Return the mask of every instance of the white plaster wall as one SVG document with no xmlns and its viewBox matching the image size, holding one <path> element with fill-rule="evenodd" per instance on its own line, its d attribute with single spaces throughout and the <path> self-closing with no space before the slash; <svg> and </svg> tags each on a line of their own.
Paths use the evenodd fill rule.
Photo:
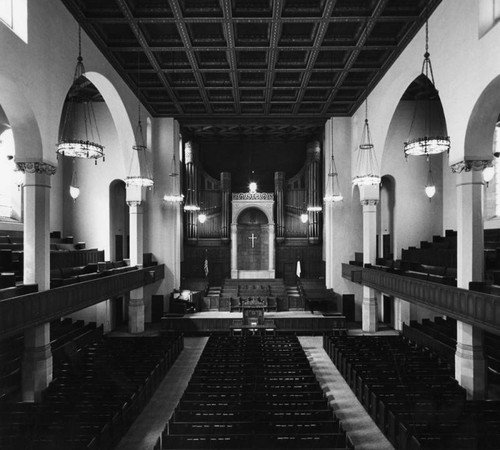
<svg viewBox="0 0 500 450">
<path fill-rule="evenodd" d="M 400 102 L 394 114 L 385 145 L 385 150 L 382 157 L 381 175 L 391 175 L 395 181 L 394 230 L 394 258 L 398 260 L 401 256 L 401 249 L 410 246 L 418 246 L 421 240 L 432 240 L 432 236 L 442 234 L 442 208 L 443 202 L 442 175 L 442 159 L 448 156 L 436 155 L 431 157 L 432 169 L 437 192 L 430 202 L 424 191 L 428 174 L 428 164 L 425 157 L 412 157 L 404 158 L 403 143 L 408 138 L 408 132 L 413 115 L 413 102 Z"/>
<path fill-rule="evenodd" d="M 181 219 L 182 215 L 182 205 L 166 203 L 162 198 L 167 192 L 171 193 L 173 179 L 170 175 L 173 152 L 179 152 L 179 127 L 177 122 L 170 118 L 153 119 L 153 132 L 152 137 L 153 147 L 161 150 L 153 153 L 153 174 L 155 181 L 154 190 L 148 194 L 148 207 L 145 213 L 145 239 L 144 246 L 145 252 L 151 252 L 158 263 L 166 265 L 165 279 L 156 286 L 156 291 L 166 295 L 176 288 L 180 288 L 180 249 L 182 245 Z M 175 158 L 179 164 L 179 157 Z"/>
<path fill-rule="evenodd" d="M 325 233 L 329 234 L 328 241 L 331 246 L 331 262 L 327 258 L 326 268 L 328 272 L 326 277 L 327 287 L 341 294 L 350 293 L 355 294 L 356 310 L 356 318 L 361 318 L 362 287 L 343 278 L 341 269 L 342 264 L 354 259 L 354 252 L 362 252 L 363 248 L 362 237 L 362 209 L 359 199 L 359 193 L 353 193 L 350 174 L 344 169 L 350 166 L 351 154 L 351 122 L 349 118 L 333 118 L 333 137 L 332 142 L 335 161 L 339 174 L 338 178 L 341 191 L 344 197 L 343 202 L 325 204 L 328 209 L 329 223 L 325 223 Z M 325 164 L 326 178 L 329 168 L 329 164 Z M 324 153 L 330 155 L 328 151 Z"/>
</svg>

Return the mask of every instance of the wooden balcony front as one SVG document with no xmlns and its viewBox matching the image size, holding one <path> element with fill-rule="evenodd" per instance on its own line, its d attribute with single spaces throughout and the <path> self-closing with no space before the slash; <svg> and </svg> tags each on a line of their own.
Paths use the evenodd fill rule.
<svg viewBox="0 0 500 450">
<path fill-rule="evenodd" d="M 48 290 L 15 297 L 0 301 L 0 337 L 21 333 L 24 330 L 50 321 L 98 303 L 105 300 L 123 295 L 133 290 L 155 282 L 164 278 L 165 265 L 157 265 L 99 278 Z"/>
<path fill-rule="evenodd" d="M 500 333 L 500 296 L 450 286 L 374 269 L 357 267 L 361 279 L 359 282 L 364 286 L 370 287 L 385 294 L 419 305 L 432 310 L 441 315 L 445 315 L 496 334 Z M 356 267 L 343 263 L 342 277 L 351 280 L 352 273 Z"/>
</svg>

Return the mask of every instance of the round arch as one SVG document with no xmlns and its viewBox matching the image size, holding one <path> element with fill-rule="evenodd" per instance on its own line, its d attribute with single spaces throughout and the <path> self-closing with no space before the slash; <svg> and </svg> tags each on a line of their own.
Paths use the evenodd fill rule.
<svg viewBox="0 0 500 450">
<path fill-rule="evenodd" d="M 488 160 L 492 159 L 494 132 L 500 111 L 500 96 L 498 93 L 500 90 L 500 74 L 490 82 L 483 91 L 475 103 L 468 121 L 465 135 L 464 146 L 464 159 L 481 159 Z"/>
<path fill-rule="evenodd" d="M 129 167 L 127 163 L 132 157 L 132 148 L 136 141 L 133 127 L 127 110 L 120 95 L 112 83 L 103 75 L 97 72 L 85 72 L 84 75 L 88 80 L 94 84 L 102 96 L 109 110 L 115 126 L 122 151 L 122 155 L 125 163 L 125 167 Z"/>
<path fill-rule="evenodd" d="M 5 113 L 12 131 L 15 144 L 15 160 L 25 162 L 43 162 L 43 151 L 42 140 L 39 126 L 34 113 L 21 88 L 13 81 L 4 74 L 0 74 L 0 85 L 3 87 L 0 90 L 0 104 Z"/>
</svg>

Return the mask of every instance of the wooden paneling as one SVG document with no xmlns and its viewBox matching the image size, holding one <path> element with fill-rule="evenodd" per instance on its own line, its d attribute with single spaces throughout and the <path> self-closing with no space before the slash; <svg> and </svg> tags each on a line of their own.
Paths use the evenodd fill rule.
<svg viewBox="0 0 500 450">
<path fill-rule="evenodd" d="M 419 305 L 432 310 L 441 315 L 445 315 L 497 334 L 500 332 L 500 297 L 497 296 L 417 279 L 373 269 L 362 268 L 362 284 L 384 293 Z"/>
<path fill-rule="evenodd" d="M 204 267 L 205 255 L 208 257 L 209 273 L 208 279 L 211 285 L 220 285 L 223 279 L 230 276 L 230 246 L 222 244 L 208 246 L 203 244 L 195 246 L 187 245 L 184 246 L 184 260 L 181 264 L 181 275 L 183 279 L 192 278 L 201 278 L 205 277 Z"/>
<path fill-rule="evenodd" d="M 310 245 L 305 243 L 293 245 L 278 245 L 276 248 L 276 278 L 283 278 L 286 284 L 295 284 L 296 268 L 297 257 L 301 262 L 301 277 L 306 278 L 320 278 L 325 276 L 325 270 L 324 263 L 322 259 L 322 247 L 317 245 Z"/>
<path fill-rule="evenodd" d="M 44 291 L 25 295 L 0 301 L 0 337 L 20 333 L 24 330 L 70 314 L 74 312 L 108 299 L 122 295 L 132 290 L 157 281 L 164 278 L 165 265 L 158 265 L 114 275 Z"/>
</svg>

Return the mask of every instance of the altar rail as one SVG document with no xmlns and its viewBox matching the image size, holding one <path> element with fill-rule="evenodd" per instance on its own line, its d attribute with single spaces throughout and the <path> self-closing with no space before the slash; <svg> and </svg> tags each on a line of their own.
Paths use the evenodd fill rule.
<svg viewBox="0 0 500 450">
<path fill-rule="evenodd" d="M 105 300 L 122 295 L 130 291 L 155 282 L 164 278 L 165 265 L 158 265 L 139 269 L 120 274 L 107 276 L 93 280 L 11 298 L 0 301 L 0 337 L 21 333 L 24 330 L 50 321 L 98 303 Z"/>
<path fill-rule="evenodd" d="M 360 284 L 370 287 L 384 293 L 430 309 L 441 315 L 445 315 L 496 334 L 500 333 L 500 296 L 483 293 L 432 282 L 417 279 L 373 269 L 357 267 L 343 263 L 342 276 L 351 280 L 352 271 L 360 272 L 361 276 Z"/>
</svg>

